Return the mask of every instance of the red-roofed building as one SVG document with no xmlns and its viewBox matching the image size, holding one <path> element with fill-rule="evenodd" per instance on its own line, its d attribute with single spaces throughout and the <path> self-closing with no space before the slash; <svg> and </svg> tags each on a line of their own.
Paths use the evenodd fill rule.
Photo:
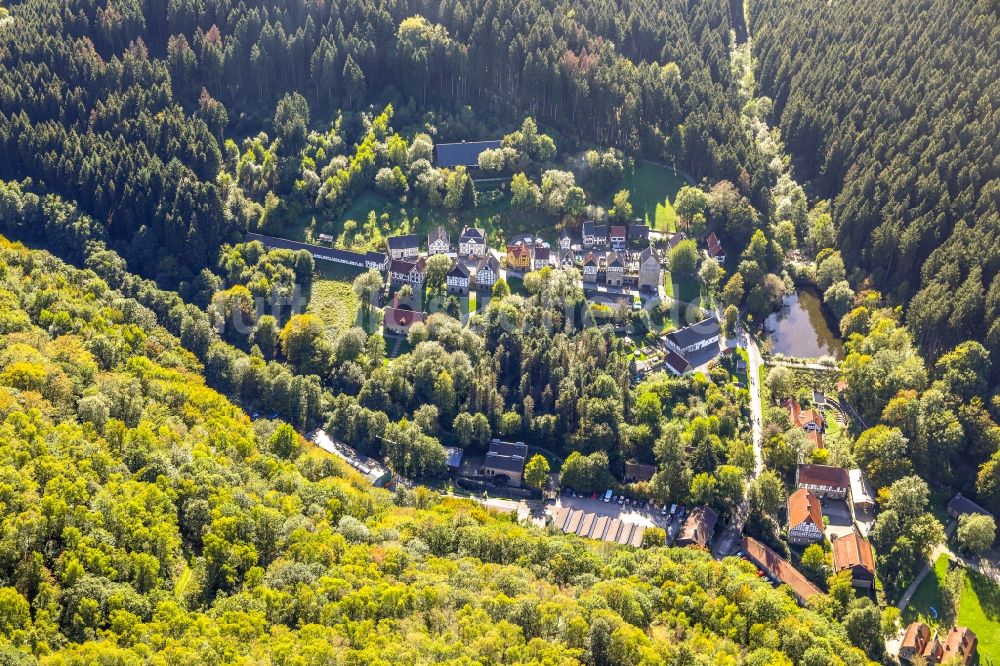
<svg viewBox="0 0 1000 666">
<path fill-rule="evenodd" d="M 807 489 L 802 488 L 790 495 L 787 502 L 788 526 L 788 542 L 794 544 L 806 544 L 818 542 L 823 539 L 823 531 L 822 512 L 820 500 Z"/>
<path fill-rule="evenodd" d="M 811 597 L 822 594 L 822 591 L 809 581 L 786 560 L 762 543 L 750 537 L 744 537 L 742 541 L 742 548 L 748 559 L 778 582 L 789 586 L 800 603 L 804 604 Z"/>
<path fill-rule="evenodd" d="M 850 570 L 852 574 L 852 584 L 856 587 L 868 589 L 874 585 L 875 567 L 873 551 L 870 543 L 854 532 L 833 540 L 833 563 L 835 572 Z"/>
<path fill-rule="evenodd" d="M 976 655 L 978 641 L 974 632 L 970 629 L 966 627 L 953 627 L 946 638 L 943 649 L 943 661 L 956 657 L 960 659 L 962 664 L 967 665 L 974 662 Z"/>
<path fill-rule="evenodd" d="M 708 252 L 708 256 L 716 260 L 721 264 L 724 264 L 726 259 L 726 255 L 720 241 L 714 232 L 710 232 L 706 239 L 707 248 Z"/>
</svg>

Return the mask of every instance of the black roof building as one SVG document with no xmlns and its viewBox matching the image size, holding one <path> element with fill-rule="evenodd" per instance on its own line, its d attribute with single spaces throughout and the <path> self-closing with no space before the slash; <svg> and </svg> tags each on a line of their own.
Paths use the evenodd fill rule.
<svg viewBox="0 0 1000 666">
<path fill-rule="evenodd" d="M 461 261 L 455 261 L 447 274 L 447 277 L 460 278 L 470 278 L 470 269 L 466 264 Z"/>
<path fill-rule="evenodd" d="M 410 248 L 419 248 L 420 242 L 420 237 L 416 234 L 407 234 L 409 235 L 393 236 L 389 236 L 387 239 L 387 244 L 390 250 L 400 250 Z"/>
<path fill-rule="evenodd" d="M 720 334 L 720 328 L 718 320 L 712 316 L 704 320 L 681 329 L 668 333 L 667 338 L 679 348 L 684 349 L 703 342 L 718 338 Z"/>
<path fill-rule="evenodd" d="M 305 243 L 253 233 L 247 233 L 244 239 L 248 242 L 256 241 L 260 242 L 269 249 L 286 249 L 294 251 L 303 250 L 310 253 L 316 260 L 321 260 L 344 264 L 361 268 L 373 268 L 384 271 L 388 263 L 388 258 L 385 254 L 371 251 L 365 252 L 358 252 Z"/>
<path fill-rule="evenodd" d="M 501 148 L 501 140 L 484 141 L 438 144 L 434 146 L 434 161 L 436 167 L 452 167 L 463 166 L 469 168 L 478 168 L 478 157 L 484 150 Z"/>
<path fill-rule="evenodd" d="M 494 438 L 491 443 L 485 459 L 484 465 L 494 469 L 519 473 L 522 474 L 527 457 L 527 446 L 522 442 L 505 442 Z"/>
</svg>

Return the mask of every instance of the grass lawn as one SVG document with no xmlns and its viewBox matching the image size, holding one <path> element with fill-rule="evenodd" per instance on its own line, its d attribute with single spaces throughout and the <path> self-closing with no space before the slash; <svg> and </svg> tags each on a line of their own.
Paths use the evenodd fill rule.
<svg viewBox="0 0 1000 666">
<path fill-rule="evenodd" d="M 606 205 L 610 208 L 612 195 L 620 189 L 628 189 L 631 195 L 630 199 L 635 217 L 642 217 L 651 227 L 661 231 L 676 231 L 676 214 L 671 203 L 678 191 L 686 182 L 683 177 L 675 173 L 671 168 L 647 162 L 643 162 L 636 165 L 630 174 L 627 174 L 621 185 L 614 188 L 607 198 Z"/>
<path fill-rule="evenodd" d="M 676 276 L 667 272 L 666 291 L 668 296 L 672 296 L 685 303 L 693 303 L 700 304 L 702 292 L 701 283 L 697 278 L 690 276 Z"/>
<path fill-rule="evenodd" d="M 322 261 L 317 261 L 307 312 L 314 314 L 320 318 L 328 330 L 341 329 L 360 324 L 359 308 L 361 303 L 351 287 L 358 270 Z"/>
<path fill-rule="evenodd" d="M 975 632 L 979 641 L 980 664 L 1000 662 L 1000 586 L 978 573 L 966 570 L 957 621 L 960 626 L 967 626 Z M 919 619 L 945 633 L 950 627 L 939 627 L 930 610 L 932 606 L 939 611 L 942 605 L 941 591 L 948 569 L 948 555 L 942 555 L 935 563 L 934 571 L 921 584 L 903 614 L 903 625 Z"/>
</svg>

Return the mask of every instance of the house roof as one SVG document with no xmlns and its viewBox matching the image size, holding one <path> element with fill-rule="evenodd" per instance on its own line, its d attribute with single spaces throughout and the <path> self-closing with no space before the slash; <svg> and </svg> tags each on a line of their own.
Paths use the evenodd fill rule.
<svg viewBox="0 0 1000 666">
<path fill-rule="evenodd" d="M 813 443 L 814 449 L 821 449 L 825 448 L 821 431 L 817 430 L 811 430 L 806 433 L 811 442 Z"/>
<path fill-rule="evenodd" d="M 922 655 L 928 658 L 928 663 L 937 663 L 941 661 L 944 653 L 943 647 L 938 639 L 936 637 L 927 642 L 927 643 L 923 650 Z"/>
<path fill-rule="evenodd" d="M 464 452 L 463 449 L 456 447 L 445 447 L 445 451 L 447 456 L 447 466 L 450 468 L 460 468 Z"/>
<path fill-rule="evenodd" d="M 818 411 L 813 409 L 803 410 L 797 400 L 792 397 L 781 402 L 782 406 L 789 410 L 790 419 L 793 425 L 804 428 L 812 423 L 819 428 L 823 428 L 825 422 L 822 414 Z"/>
<path fill-rule="evenodd" d="M 475 240 L 485 242 L 485 231 L 481 228 L 471 227 L 467 226 L 463 228 L 461 235 L 461 239 L 467 242 Z"/>
<path fill-rule="evenodd" d="M 900 649 L 907 648 L 913 649 L 918 655 L 922 652 L 927 643 L 930 639 L 930 630 L 928 626 L 921 622 L 913 622 L 907 628 L 900 645 Z"/>
<path fill-rule="evenodd" d="M 652 246 L 648 246 L 639 254 L 639 260 L 640 264 L 645 263 L 650 257 L 655 258 L 658 264 L 659 261 L 654 250 Z"/>
<path fill-rule="evenodd" d="M 751 537 L 744 537 L 742 541 L 742 547 L 744 551 L 753 561 L 781 583 L 789 586 L 800 600 L 804 602 L 813 596 L 822 594 L 821 590 L 812 583 L 790 563 L 764 544 Z"/>
<path fill-rule="evenodd" d="M 495 273 L 498 273 L 500 267 L 499 262 L 493 254 L 488 252 L 478 263 L 476 269 L 477 273 L 487 267 Z"/>
<path fill-rule="evenodd" d="M 711 232 L 706 239 L 709 255 L 714 258 L 721 256 L 725 254 L 721 243 L 714 232 Z"/>
<path fill-rule="evenodd" d="M 699 506 L 694 508 L 688 516 L 677 540 L 687 543 L 696 543 L 703 547 L 707 546 L 714 532 L 718 517 L 718 513 L 709 506 Z"/>
<path fill-rule="evenodd" d="M 610 252 L 606 257 L 606 265 L 609 267 L 623 268 L 624 266 L 620 256 L 617 252 Z"/>
<path fill-rule="evenodd" d="M 426 315 L 422 312 L 415 311 L 410 309 L 387 307 L 384 312 L 384 322 L 388 325 L 407 329 L 415 323 L 421 322 L 425 319 Z"/>
<path fill-rule="evenodd" d="M 457 166 L 478 167 L 478 157 L 484 150 L 501 148 L 501 140 L 487 140 L 483 141 L 438 144 L 434 146 L 435 165 L 439 167 L 453 167 Z"/>
<path fill-rule="evenodd" d="M 583 266 L 593 265 L 597 265 L 598 261 L 597 256 L 592 252 L 587 252 L 583 259 Z"/>
<path fill-rule="evenodd" d="M 260 242 L 269 249 L 305 250 L 318 259 L 329 257 L 331 260 L 351 264 L 363 264 L 367 261 L 383 264 L 387 261 L 387 254 L 369 251 L 364 253 L 299 242 L 280 238 L 253 233 L 247 233 L 244 238 L 248 242 L 256 241 Z"/>
<path fill-rule="evenodd" d="M 801 485 L 811 485 L 841 489 L 845 491 L 850 487 L 848 472 L 841 468 L 833 466 L 810 464 L 800 464 L 797 468 L 797 483 Z"/>
<path fill-rule="evenodd" d="M 953 627 L 946 638 L 944 646 L 944 654 L 945 658 L 959 656 L 963 658 L 963 663 L 967 664 L 971 663 L 974 657 L 978 641 L 974 632 L 967 627 Z"/>
<path fill-rule="evenodd" d="M 672 332 L 667 335 L 668 339 L 681 349 L 685 349 L 690 346 L 713 338 L 717 338 L 720 334 L 720 328 L 718 320 L 712 316 L 699 322 Z"/>
<path fill-rule="evenodd" d="M 854 503 L 867 503 L 874 504 L 875 500 L 864 472 L 858 468 L 849 470 L 849 475 L 852 499 Z"/>
<path fill-rule="evenodd" d="M 594 224 L 592 228 L 593 234 L 597 237 L 606 237 L 608 232 L 607 225 L 601 224 Z"/>
<path fill-rule="evenodd" d="M 464 262 L 459 261 L 455 261 L 447 274 L 447 277 L 470 278 L 470 271 Z"/>
<path fill-rule="evenodd" d="M 528 246 L 522 239 L 513 244 L 508 246 L 507 250 L 509 254 L 516 258 L 527 258 L 530 254 Z"/>
<path fill-rule="evenodd" d="M 589 235 L 593 235 L 596 223 L 592 221 L 584 221 L 582 224 L 582 235 L 585 236 Z"/>
<path fill-rule="evenodd" d="M 790 528 L 809 522 L 816 526 L 821 530 L 823 526 L 821 504 L 818 498 L 806 489 L 801 488 L 789 496 L 787 503 L 788 523 Z"/>
<path fill-rule="evenodd" d="M 629 224 L 627 230 L 627 234 L 630 239 L 648 239 L 649 230 L 649 226 L 645 224 Z"/>
<path fill-rule="evenodd" d="M 635 462 L 625 462 L 625 478 L 633 478 L 640 481 L 648 481 L 655 473 L 658 468 L 654 465 Z"/>
<path fill-rule="evenodd" d="M 668 246 L 671 250 L 678 244 L 682 241 L 687 239 L 686 233 L 682 232 L 677 232 L 670 237 L 668 241 Z"/>
<path fill-rule="evenodd" d="M 536 247 L 534 253 L 536 253 L 534 257 L 536 261 L 548 261 L 550 254 L 550 248 L 546 247 Z"/>
<path fill-rule="evenodd" d="M 387 243 L 389 248 L 395 250 L 411 248 L 419 248 L 420 240 L 419 236 L 416 234 L 407 234 L 409 235 L 391 236 L 387 237 Z"/>
<path fill-rule="evenodd" d="M 873 552 L 871 545 L 868 541 L 860 537 L 856 531 L 833 540 L 833 558 L 834 570 L 838 572 L 847 568 L 860 567 L 875 575 L 875 566 Z"/>
<path fill-rule="evenodd" d="M 959 493 L 948 503 L 948 511 L 956 515 L 969 514 L 981 514 L 991 516 L 993 515 L 985 509 L 971 500 Z"/>
<path fill-rule="evenodd" d="M 684 374 L 690 370 L 691 368 L 690 362 L 685 358 L 672 350 L 668 349 L 665 358 L 665 364 L 669 366 L 676 374 Z"/>
<path fill-rule="evenodd" d="M 450 243 L 450 236 L 443 226 L 438 226 L 428 234 L 428 245 L 438 241 L 442 241 L 446 243 Z"/>
<path fill-rule="evenodd" d="M 415 271 L 418 273 L 425 273 L 425 264 L 422 259 L 416 262 L 399 259 L 390 261 L 390 272 L 404 274 Z"/>
<path fill-rule="evenodd" d="M 621 225 L 615 225 L 610 227 L 610 235 L 614 237 L 619 237 L 623 238 L 627 237 L 627 226 Z"/>
<path fill-rule="evenodd" d="M 494 439 L 491 443 L 483 464 L 492 468 L 522 474 L 527 455 L 527 446 L 520 442 L 515 443 L 502 441 Z"/>
</svg>

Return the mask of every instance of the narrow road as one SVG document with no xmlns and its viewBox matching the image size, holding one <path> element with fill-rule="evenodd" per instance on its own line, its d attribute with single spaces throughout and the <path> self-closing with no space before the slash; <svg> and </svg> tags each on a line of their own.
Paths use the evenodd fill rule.
<svg viewBox="0 0 1000 666">
<path fill-rule="evenodd" d="M 750 395 L 752 434 L 752 441 L 755 461 L 752 476 L 747 481 L 743 500 L 736 509 L 728 525 L 716 542 L 712 552 L 715 557 L 724 557 L 736 551 L 745 524 L 749 516 L 749 485 L 763 472 L 764 466 L 762 451 L 762 411 L 761 390 L 759 376 L 763 361 L 755 340 L 748 332 L 741 328 L 737 332 L 737 337 L 741 346 L 747 350 L 748 356 L 747 376 Z"/>
</svg>

